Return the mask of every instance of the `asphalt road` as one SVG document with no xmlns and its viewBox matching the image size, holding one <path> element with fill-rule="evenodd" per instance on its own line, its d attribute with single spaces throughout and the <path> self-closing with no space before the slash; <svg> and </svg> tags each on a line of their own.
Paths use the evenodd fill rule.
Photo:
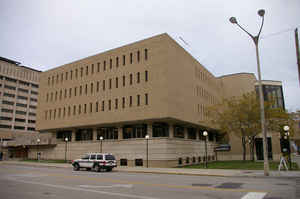
<svg viewBox="0 0 300 199">
<path fill-rule="evenodd" d="M 98 173 L 91 171 L 73 171 L 70 169 L 56 168 L 34 167 L 16 166 L 0 164 L 0 199 L 14 199 L 18 198 L 27 199 L 40 199 L 44 198 L 49 199 L 91 199 L 95 198 L 108 199 L 132 198 L 139 199 L 192 199 L 196 198 L 207 199 L 223 198 L 234 199 L 258 199 L 262 198 L 267 199 L 292 199 L 300 198 L 300 179 L 294 178 L 269 178 L 264 177 L 260 178 L 244 177 L 221 177 L 195 176 L 156 174 L 130 173 L 120 172 L 102 172 Z"/>
</svg>

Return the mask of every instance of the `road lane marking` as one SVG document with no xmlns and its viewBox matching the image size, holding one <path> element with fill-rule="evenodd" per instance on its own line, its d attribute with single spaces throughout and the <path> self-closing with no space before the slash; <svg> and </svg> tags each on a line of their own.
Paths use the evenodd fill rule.
<svg viewBox="0 0 300 199">
<path fill-rule="evenodd" d="M 255 192 L 250 192 L 248 193 L 241 198 L 242 199 L 260 199 L 264 198 L 264 196 L 268 193 L 263 193 L 259 192 L 261 193 Z"/>
<path fill-rule="evenodd" d="M 76 178 L 87 179 L 93 181 L 109 182 L 114 183 L 123 184 L 127 184 L 140 185 L 156 187 L 164 187 L 176 189 L 188 189 L 199 190 L 216 191 L 220 191 L 239 192 L 255 192 L 264 193 L 269 192 L 271 191 L 263 190 L 243 189 L 218 188 L 212 187 L 198 187 L 187 185 L 180 185 L 160 184 L 153 184 L 144 182 L 132 181 L 127 181 L 115 179 L 107 178 L 103 178 L 102 176 L 98 175 L 93 176 L 77 175 L 67 175 L 59 173 L 47 173 L 48 176 L 59 177 L 67 178 L 72 179 Z M 31 171 L 33 172 L 40 173 L 40 171 Z M 75 172 L 79 174 L 81 173 L 77 172 Z"/>
<path fill-rule="evenodd" d="M 79 187 L 86 188 L 131 188 L 134 186 L 131 184 L 117 184 L 115 185 L 100 186 L 90 185 L 79 185 Z"/>
<path fill-rule="evenodd" d="M 96 193 L 109 195 L 118 196 L 129 198 L 144 199 L 158 199 L 160 198 L 155 198 L 151 197 L 143 196 L 128 194 L 117 193 L 111 192 L 100 191 L 96 190 L 80 188 L 66 186 L 62 185 L 58 185 L 45 183 L 30 181 L 25 180 L 27 181 L 15 179 L 10 179 L 16 182 L 28 184 L 39 185 L 51 187 L 56 188 L 69 190 L 82 191 Z"/>
</svg>

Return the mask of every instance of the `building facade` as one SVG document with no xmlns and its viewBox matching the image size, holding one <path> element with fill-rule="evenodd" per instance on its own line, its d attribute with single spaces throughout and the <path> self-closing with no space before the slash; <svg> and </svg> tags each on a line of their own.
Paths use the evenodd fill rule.
<svg viewBox="0 0 300 199">
<path fill-rule="evenodd" d="M 146 143 L 145 136 L 149 134 L 149 166 L 168 167 L 200 163 L 205 159 L 205 143 L 208 144 L 208 160 L 215 160 L 216 156 L 213 149 L 220 138 L 216 127 L 210 124 L 207 112 L 208 107 L 217 103 L 223 98 L 244 93 L 255 89 L 256 77 L 252 74 L 239 74 L 234 78 L 216 77 L 212 74 L 170 37 L 166 34 L 163 34 L 73 62 L 42 73 L 40 78 L 39 105 L 37 116 L 37 129 L 42 133 L 49 133 L 57 140 L 57 145 L 43 150 L 43 156 L 52 159 L 73 159 L 84 153 L 98 151 L 115 153 L 120 165 L 138 166 L 145 165 L 146 153 Z M 203 138 L 203 131 L 208 131 L 208 136 Z M 64 142 L 67 137 L 69 142 Z M 65 154 L 61 152 L 67 150 Z"/>
<path fill-rule="evenodd" d="M 1 111 L 0 120 L 0 133 L 1 145 L 3 146 L 6 141 L 13 140 L 18 136 L 36 134 L 36 120 L 39 80 L 40 71 L 27 67 L 20 65 L 20 63 L 6 58 L 0 57 L 0 107 Z"/>
</svg>

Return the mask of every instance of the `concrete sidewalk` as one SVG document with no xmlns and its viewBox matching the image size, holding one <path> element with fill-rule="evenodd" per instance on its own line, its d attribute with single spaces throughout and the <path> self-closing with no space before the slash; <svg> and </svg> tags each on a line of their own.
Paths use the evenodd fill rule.
<svg viewBox="0 0 300 199">
<path fill-rule="evenodd" d="M 131 167 L 119 166 L 113 170 L 120 172 L 141 173 L 165 174 L 187 175 L 204 176 L 227 177 L 264 177 L 264 173 L 263 170 L 241 170 L 219 169 L 198 169 L 176 168 L 157 168 L 135 167 Z M 0 164 L 9 165 L 16 165 L 29 166 L 40 167 L 65 168 L 72 169 L 72 164 L 62 163 L 57 164 L 55 163 L 40 163 L 34 162 L 12 161 L 0 161 Z M 300 177 L 300 171 L 270 171 L 270 177 Z"/>
</svg>

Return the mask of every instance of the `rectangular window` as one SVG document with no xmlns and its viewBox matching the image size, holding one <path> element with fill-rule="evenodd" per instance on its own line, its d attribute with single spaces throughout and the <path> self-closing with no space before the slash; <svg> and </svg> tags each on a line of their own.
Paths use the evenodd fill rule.
<svg viewBox="0 0 300 199">
<path fill-rule="evenodd" d="M 112 59 L 110 59 L 110 69 L 112 69 Z"/>
<path fill-rule="evenodd" d="M 93 83 L 91 83 L 91 95 L 93 92 Z"/>
<path fill-rule="evenodd" d="M 123 76 L 123 87 L 125 87 L 125 76 Z"/>
<path fill-rule="evenodd" d="M 148 94 L 146 92 L 145 97 L 145 105 L 148 105 Z"/>
<path fill-rule="evenodd" d="M 17 130 L 25 130 L 25 127 L 23 126 L 14 126 L 14 129 Z"/>
<path fill-rule="evenodd" d="M 34 91 L 29 92 L 34 95 L 38 95 L 38 92 Z"/>
<path fill-rule="evenodd" d="M 137 75 L 137 83 L 140 83 L 140 72 L 138 72 Z"/>
<path fill-rule="evenodd" d="M 115 99 L 115 109 L 118 109 L 118 99 Z"/>
<path fill-rule="evenodd" d="M 125 97 L 122 97 L 122 108 L 125 108 Z"/>
<path fill-rule="evenodd" d="M 10 105 L 14 105 L 14 102 L 10 101 L 3 100 L 2 103 L 3 104 Z"/>
<path fill-rule="evenodd" d="M 96 104 L 95 111 L 98 112 L 98 107 L 99 105 L 97 101 Z"/>
<path fill-rule="evenodd" d="M 65 117 L 66 113 L 66 108 L 64 106 L 63 111 L 63 117 Z M 51 118 L 51 109 L 50 111 L 50 120 Z"/>
<path fill-rule="evenodd" d="M 16 90 L 16 87 L 7 85 L 4 85 L 4 88 L 11 90 Z M 27 90 L 27 92 L 28 92 L 28 91 Z"/>
<path fill-rule="evenodd" d="M 77 80 L 78 76 L 78 69 L 75 69 L 75 77 Z"/>
<path fill-rule="evenodd" d="M 145 54 L 145 60 L 148 60 L 148 50 L 146 49 L 144 50 Z"/>
<path fill-rule="evenodd" d="M 118 77 L 116 77 L 116 88 L 118 88 Z"/>
<path fill-rule="evenodd" d="M 73 115 L 76 115 L 76 106 L 74 104 L 73 109 Z"/>
<path fill-rule="evenodd" d="M 85 115 L 87 111 L 87 106 L 88 105 L 84 104 L 84 111 Z"/>
<path fill-rule="evenodd" d="M 82 86 L 80 86 L 79 93 L 80 97 L 82 94 Z"/>
<path fill-rule="evenodd" d="M 18 94 L 17 99 L 28 100 L 28 97 L 23 96 L 19 96 Z"/>
<path fill-rule="evenodd" d="M 99 92 L 99 88 L 100 84 L 98 80 L 97 83 L 96 91 Z"/>
<path fill-rule="evenodd" d="M 69 98 L 71 98 L 72 94 L 72 88 L 69 88 Z"/>
<path fill-rule="evenodd" d="M 57 100 L 57 96 L 58 94 L 56 90 L 55 95 L 55 102 Z"/>
<path fill-rule="evenodd" d="M 78 109 L 78 113 L 80 116 L 81 112 L 81 105 L 79 105 Z"/>
<path fill-rule="evenodd" d="M 126 61 L 125 56 L 124 54 L 123 57 L 123 66 L 125 66 L 125 61 L 126 63 L 125 59 Z"/>
<path fill-rule="evenodd" d="M 16 110 L 16 114 L 22 115 L 26 115 L 26 113 L 27 112 L 23 111 Z M 2 110 L 2 112 L 3 112 L 3 111 Z"/>
<path fill-rule="evenodd" d="M 2 107 L 1 112 L 8 113 L 13 113 L 13 110 L 11 109 L 7 109 L 3 108 Z M 25 114 L 26 116 L 26 111 Z"/>
<path fill-rule="evenodd" d="M 148 71 L 145 71 L 145 82 L 149 81 L 148 80 Z"/>
<path fill-rule="evenodd" d="M 85 93 L 87 96 L 88 85 L 86 83 L 85 88 Z"/>
<path fill-rule="evenodd" d="M 109 79 L 109 89 L 113 88 L 112 87 L 112 79 Z"/>
<path fill-rule="evenodd" d="M 103 91 L 105 91 L 105 80 L 103 80 L 103 86 L 102 84 L 103 88 Z"/>
<path fill-rule="evenodd" d="M 29 93 L 29 90 L 28 89 L 18 88 L 18 91 L 25 93 Z M 31 91 L 31 93 L 34 92 L 36 91 Z M 37 95 L 37 92 L 36 93 Z"/>
<path fill-rule="evenodd" d="M 120 66 L 119 65 L 119 59 L 120 58 L 116 57 L 116 67 Z"/>
<path fill-rule="evenodd" d="M 72 80 L 73 76 L 73 71 L 71 69 L 70 76 L 70 80 Z"/>
<path fill-rule="evenodd" d="M 63 72 L 61 75 L 61 82 L 63 82 Z"/>
<path fill-rule="evenodd" d="M 140 106 L 140 95 L 137 95 L 137 106 Z"/>
<path fill-rule="evenodd" d="M 4 92 L 3 96 L 10 97 L 10 98 L 14 98 L 15 96 L 15 94 L 5 93 Z"/>
<path fill-rule="evenodd" d="M 104 61 L 103 64 L 103 71 L 106 71 L 106 61 Z"/>
<path fill-rule="evenodd" d="M 36 109 L 37 107 L 38 106 L 30 105 L 29 104 L 29 108 L 32 109 Z"/>
<path fill-rule="evenodd" d="M 91 74 L 94 74 L 94 64 L 92 64 L 91 67 Z"/>
<path fill-rule="evenodd" d="M 130 85 L 132 85 L 133 79 L 133 77 L 131 73 L 130 75 Z"/>
<path fill-rule="evenodd" d="M 90 113 L 92 113 L 92 103 L 90 103 Z"/>
<path fill-rule="evenodd" d="M 64 92 L 64 98 L 68 97 L 67 96 L 67 89 L 65 89 Z"/>
<path fill-rule="evenodd" d="M 26 119 L 19 118 L 15 118 L 15 122 L 26 122 Z M 34 120 L 30 120 L 28 121 L 32 121 Z"/>
<path fill-rule="evenodd" d="M 16 106 L 20 107 L 27 108 L 27 104 L 20 103 L 16 103 Z"/>
<path fill-rule="evenodd" d="M 81 67 L 80 70 L 80 76 L 83 77 L 83 67 Z"/>
<path fill-rule="evenodd" d="M 68 80 L 68 72 L 66 72 L 65 76 L 65 80 Z"/>
<path fill-rule="evenodd" d="M 86 75 L 88 75 L 88 66 L 86 66 Z"/>
<path fill-rule="evenodd" d="M 102 105 L 101 110 L 104 111 L 105 110 L 104 105 L 105 107 L 105 103 L 106 102 L 102 101 Z"/>
<path fill-rule="evenodd" d="M 140 59 L 140 51 L 137 51 L 137 60 L 139 63 Z"/>
<path fill-rule="evenodd" d="M 130 96 L 129 105 L 129 107 L 132 107 L 132 96 Z"/>
<path fill-rule="evenodd" d="M 97 72 L 100 72 L 100 63 L 98 61 L 97 66 Z"/>
<path fill-rule="evenodd" d="M 134 54 L 130 53 L 130 64 L 134 63 L 133 62 L 133 55 Z"/>
<path fill-rule="evenodd" d="M 109 110 L 111 110 L 111 100 L 109 100 Z"/>
<path fill-rule="evenodd" d="M 77 96 L 77 87 L 75 87 L 74 90 L 74 96 Z"/>
</svg>

